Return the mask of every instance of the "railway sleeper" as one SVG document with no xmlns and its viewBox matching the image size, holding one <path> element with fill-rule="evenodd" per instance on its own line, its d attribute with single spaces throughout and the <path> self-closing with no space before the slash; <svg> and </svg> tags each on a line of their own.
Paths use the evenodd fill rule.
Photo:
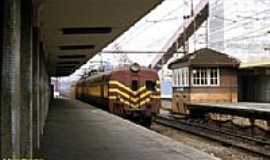
<svg viewBox="0 0 270 160">
<path fill-rule="evenodd" d="M 177 129 L 179 129 L 190 133 L 205 137 L 211 139 L 219 141 L 226 144 L 235 146 L 240 148 L 245 149 L 258 154 L 265 156 L 270 157 L 270 144 L 263 141 L 258 140 L 254 138 L 245 137 L 243 136 L 239 136 L 224 132 L 219 131 L 214 128 L 207 127 L 198 125 L 199 124 L 188 124 L 191 122 L 182 122 L 184 121 L 173 122 L 172 120 L 166 121 L 165 117 L 164 119 L 159 119 L 159 116 L 156 120 L 157 123 L 170 127 Z"/>
</svg>

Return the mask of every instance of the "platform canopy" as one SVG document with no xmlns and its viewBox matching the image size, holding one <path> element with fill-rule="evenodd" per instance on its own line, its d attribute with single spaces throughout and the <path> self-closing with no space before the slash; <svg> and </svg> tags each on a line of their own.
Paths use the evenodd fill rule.
<svg viewBox="0 0 270 160">
<path fill-rule="evenodd" d="M 255 60 L 241 63 L 240 65 L 240 69 L 245 69 L 260 68 L 265 68 L 269 69 L 270 67 L 270 59 L 268 58 L 264 58 L 266 59 Z"/>
<path fill-rule="evenodd" d="M 53 76 L 62 76 L 71 74 L 76 69 L 96 54 L 120 35 L 124 32 L 136 22 L 159 4 L 160 4 L 162 0 L 46 0 L 42 2 L 40 14 L 40 31 L 45 53 L 47 53 L 49 74 Z"/>
</svg>

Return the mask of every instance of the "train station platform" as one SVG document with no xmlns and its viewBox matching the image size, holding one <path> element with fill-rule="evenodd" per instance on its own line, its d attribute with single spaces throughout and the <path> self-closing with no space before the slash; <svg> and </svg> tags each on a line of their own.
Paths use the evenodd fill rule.
<svg viewBox="0 0 270 160">
<path fill-rule="evenodd" d="M 237 103 L 187 103 L 187 106 L 191 113 L 192 112 L 196 112 L 201 114 L 204 113 L 211 113 L 209 112 L 216 113 L 227 114 L 241 116 L 248 118 L 256 118 L 261 119 L 270 120 L 270 103 L 263 103 L 239 102 Z"/>
<path fill-rule="evenodd" d="M 176 159 L 181 160 L 213 160 L 215 158 L 201 151 L 197 150 L 147 129 L 141 126 L 139 126 L 128 121 L 87 104 L 77 100 L 61 99 L 54 99 L 50 107 L 44 134 L 41 140 L 41 157 L 47 160 L 72 160 L 76 159 L 87 160 L 172 160 Z"/>
</svg>

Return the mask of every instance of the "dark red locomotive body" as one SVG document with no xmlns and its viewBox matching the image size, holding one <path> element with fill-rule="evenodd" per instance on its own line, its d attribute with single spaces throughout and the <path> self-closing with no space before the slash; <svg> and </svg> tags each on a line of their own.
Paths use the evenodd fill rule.
<svg viewBox="0 0 270 160">
<path fill-rule="evenodd" d="M 140 67 L 138 64 L 134 64 L 129 67 L 124 67 L 116 69 L 111 72 L 106 73 L 102 73 L 91 76 L 78 82 L 76 86 L 76 98 L 85 101 L 89 103 L 100 107 L 120 116 L 135 119 L 142 121 L 149 121 L 149 117 L 155 116 L 159 111 L 161 103 L 160 100 L 160 85 L 158 75 L 155 70 Z"/>
</svg>

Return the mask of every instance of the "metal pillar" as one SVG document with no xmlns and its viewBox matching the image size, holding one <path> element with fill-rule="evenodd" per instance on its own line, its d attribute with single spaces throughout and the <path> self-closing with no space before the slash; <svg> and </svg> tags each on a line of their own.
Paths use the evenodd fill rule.
<svg viewBox="0 0 270 160">
<path fill-rule="evenodd" d="M 47 62 L 45 53 L 42 47 L 41 49 L 41 53 L 40 57 L 41 57 L 40 61 L 41 65 L 41 96 L 40 94 L 41 100 L 41 134 L 43 134 L 43 130 L 45 125 L 45 122 L 47 115 L 49 104 L 48 105 L 49 99 L 49 91 L 48 93 L 49 87 L 49 82 L 47 68 L 46 62 Z"/>
<path fill-rule="evenodd" d="M 1 70 L 1 106 L 0 104 L 1 110 L 1 159 L 6 158 L 19 157 L 20 147 L 20 139 L 19 130 L 20 118 L 19 111 L 20 113 L 19 102 L 19 97 L 20 63 L 20 0 L 2 0 L 3 6 L 3 35 L 3 41 L 1 51 L 2 55 Z"/>
<path fill-rule="evenodd" d="M 48 109 L 48 99 L 47 97 L 49 96 L 48 92 L 48 88 L 49 84 L 47 71 L 46 67 L 46 58 L 42 43 L 40 43 L 40 47 L 39 52 L 40 52 L 39 59 L 39 76 L 40 80 L 39 93 L 39 113 L 40 130 L 40 134 L 43 135 L 43 131 L 45 124 L 46 117 Z"/>
<path fill-rule="evenodd" d="M 49 85 L 48 74 L 47 69 L 47 65 L 46 61 L 47 62 L 45 54 L 45 53 L 44 51 L 43 58 L 43 91 L 44 95 L 43 100 L 43 109 L 44 107 L 43 111 L 42 128 L 44 129 L 46 119 L 48 111 L 49 92 L 48 91 Z"/>
<path fill-rule="evenodd" d="M 32 4 L 32 0 L 24 0 L 22 4 L 21 5 L 21 62 L 21 80 L 21 117 L 21 121 L 20 127 L 21 125 L 21 130 L 20 137 L 21 141 L 20 145 L 21 145 L 20 149 L 21 157 L 24 158 L 32 158 L 33 153 L 32 144 L 32 99 L 33 95 L 32 83 L 33 79 L 32 70 L 32 62 L 33 58 L 32 51 L 32 36 L 33 24 L 32 15 L 33 15 L 32 11 L 33 7 Z"/>
<path fill-rule="evenodd" d="M 40 136 L 39 123 L 39 106 L 40 108 L 39 101 L 39 61 L 39 36 L 38 29 L 39 28 L 35 27 L 33 29 L 33 69 L 32 67 L 33 75 L 33 107 L 32 118 L 33 128 L 33 150 L 36 151 L 39 149 L 40 145 L 40 139 L 39 134 Z"/>
</svg>

